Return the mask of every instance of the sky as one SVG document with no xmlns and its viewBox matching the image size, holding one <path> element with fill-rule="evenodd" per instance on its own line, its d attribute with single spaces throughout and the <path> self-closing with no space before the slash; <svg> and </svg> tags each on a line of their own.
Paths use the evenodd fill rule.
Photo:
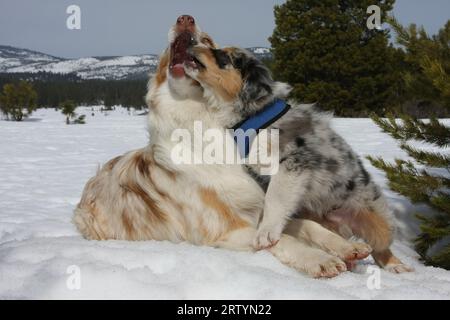
<svg viewBox="0 0 450 320">
<path fill-rule="evenodd" d="M 173 0 L 57 0 L 0 0 L 0 44 L 30 49 L 66 58 L 74 58 L 91 56 L 160 53 L 167 44 L 167 31 L 180 14 L 192 14 L 202 29 L 212 35 L 219 45 L 234 45 L 247 47 L 258 46 L 269 46 L 268 38 L 271 34 L 274 27 L 273 6 L 284 2 L 284 0 Z M 450 0 L 396 0 L 394 13 L 402 24 L 406 24 L 414 22 L 425 27 L 430 34 L 436 33 L 450 18 Z M 81 8 L 81 30 L 69 30 L 66 26 L 66 21 L 69 16 L 66 12 L 67 6 L 75 4 Z"/>
</svg>

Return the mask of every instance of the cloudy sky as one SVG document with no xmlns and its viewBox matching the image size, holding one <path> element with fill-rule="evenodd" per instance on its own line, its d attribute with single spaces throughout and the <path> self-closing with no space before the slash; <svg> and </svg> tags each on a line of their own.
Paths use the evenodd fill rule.
<svg viewBox="0 0 450 320">
<path fill-rule="evenodd" d="M 271 34 L 274 26 L 273 6 L 284 2 L 284 0 L 229 0 L 225 1 L 207 0 L 152 0 L 38 0 L 0 0 L 0 44 L 27 48 L 63 57 L 75 57 L 109 55 L 120 55 L 146 53 L 158 53 L 166 46 L 167 32 L 179 14 L 188 13 L 195 17 L 203 29 L 212 35 L 219 44 L 224 45 L 230 44 L 247 47 L 254 46 L 269 46 L 267 39 Z M 402 23 L 416 23 L 424 25 L 428 32 L 435 33 L 450 17 L 450 0 L 397 0 L 394 13 Z M 73 3 L 81 7 L 81 30 L 67 30 L 66 25 L 66 8 Z"/>
</svg>

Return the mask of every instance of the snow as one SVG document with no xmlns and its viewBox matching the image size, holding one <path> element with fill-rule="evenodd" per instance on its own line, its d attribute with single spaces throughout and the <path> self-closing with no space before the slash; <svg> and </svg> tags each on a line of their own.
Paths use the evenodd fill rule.
<svg viewBox="0 0 450 320">
<path fill-rule="evenodd" d="M 75 73 L 83 79 L 107 79 L 105 78 L 119 79 L 136 74 L 148 74 L 153 66 L 154 68 L 157 64 L 156 57 L 149 55 L 144 55 L 140 56 L 129 56 L 115 57 L 107 59 L 100 59 L 92 57 L 44 63 L 40 62 L 36 63 L 31 63 L 23 65 L 19 62 L 13 59 L 5 59 L 5 61 L 0 61 L 0 67 L 10 73 L 18 73 L 25 72 L 36 73 L 41 71 L 46 72 L 61 74 Z"/>
<path fill-rule="evenodd" d="M 121 79 L 136 76 L 145 76 L 155 68 L 158 62 L 158 56 L 149 54 L 109 57 L 89 57 L 74 59 L 66 59 L 54 57 L 41 53 L 25 49 L 3 46 L 0 45 L 0 71 L 10 73 L 21 73 L 25 72 L 29 73 L 46 72 L 61 74 L 75 73 L 83 79 Z"/>
<path fill-rule="evenodd" d="M 99 67 L 116 66 L 132 66 L 140 64 L 156 65 L 158 61 L 153 57 L 149 55 L 144 55 L 142 56 L 123 56 L 100 62 L 95 65 L 95 68 Z"/>
<path fill-rule="evenodd" d="M 65 125 L 63 115 L 51 109 L 36 111 L 31 119 L 21 123 L 0 121 L 0 235 L 0 299 L 24 298 L 43 299 L 116 298 L 157 299 L 403 299 L 450 299 L 450 272 L 437 268 L 422 266 L 407 240 L 418 230 L 411 213 L 424 209 L 389 191 L 383 174 L 364 160 L 366 166 L 374 177 L 383 187 L 399 221 L 400 231 L 392 249 L 405 262 L 415 267 L 417 272 L 397 275 L 380 270 L 380 289 L 369 289 L 367 282 L 372 272 L 373 260 L 369 258 L 361 262 L 354 272 L 347 272 L 333 279 L 322 280 L 312 279 L 280 263 L 267 252 L 248 253 L 166 242 L 87 241 L 82 238 L 71 223 L 72 211 L 78 201 L 85 183 L 96 171 L 98 166 L 112 157 L 132 149 L 144 146 L 147 142 L 146 117 L 119 108 L 104 115 L 95 107 L 94 117 L 90 107 L 77 110 L 87 115 L 87 125 Z M 334 119 L 333 125 L 361 155 L 381 155 L 387 160 L 405 156 L 395 141 L 384 134 L 368 119 Z M 71 282 L 70 265 L 80 269 L 80 290 L 72 290 Z"/>
<path fill-rule="evenodd" d="M 0 45 L 0 72 L 13 72 L 9 70 L 15 70 L 15 68 L 19 68 L 17 72 L 21 72 L 21 67 L 26 66 L 39 69 L 43 65 L 60 62 L 62 59 L 45 54 L 25 49 L 17 48 L 6 46 Z M 40 70 L 36 70 L 35 72 Z"/>
<path fill-rule="evenodd" d="M 147 55 L 148 56 L 127 56 L 111 58 L 111 59 L 102 60 L 92 57 L 69 60 L 45 64 L 30 64 L 9 69 L 8 72 L 37 72 L 41 71 L 64 74 L 75 72 L 88 72 L 93 74 L 98 69 L 104 68 L 136 67 L 146 63 L 148 71 L 150 65 L 156 65 L 156 60 Z"/>
<path fill-rule="evenodd" d="M 257 48 L 254 48 L 253 51 L 255 54 L 266 54 L 270 53 L 270 49 L 261 47 Z"/>
</svg>

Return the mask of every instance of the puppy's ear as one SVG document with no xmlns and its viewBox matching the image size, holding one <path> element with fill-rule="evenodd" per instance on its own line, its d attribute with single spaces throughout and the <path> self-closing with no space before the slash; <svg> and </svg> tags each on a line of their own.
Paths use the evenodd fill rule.
<svg viewBox="0 0 450 320">
<path fill-rule="evenodd" d="M 244 105 L 257 105 L 266 103 L 269 99 L 273 97 L 273 88 L 275 84 L 268 69 L 265 65 L 249 52 L 245 50 L 235 48 L 232 53 L 233 66 L 240 71 L 243 82 L 243 86 L 240 95 L 240 99 Z"/>
</svg>

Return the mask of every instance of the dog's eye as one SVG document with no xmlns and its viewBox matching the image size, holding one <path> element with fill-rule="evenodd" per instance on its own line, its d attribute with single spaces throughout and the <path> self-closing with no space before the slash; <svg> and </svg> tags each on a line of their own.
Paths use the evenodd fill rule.
<svg viewBox="0 0 450 320">
<path fill-rule="evenodd" d="M 212 51 L 217 64 L 219 67 L 219 68 L 223 69 L 232 62 L 228 54 L 222 50 L 214 49 Z"/>
</svg>

